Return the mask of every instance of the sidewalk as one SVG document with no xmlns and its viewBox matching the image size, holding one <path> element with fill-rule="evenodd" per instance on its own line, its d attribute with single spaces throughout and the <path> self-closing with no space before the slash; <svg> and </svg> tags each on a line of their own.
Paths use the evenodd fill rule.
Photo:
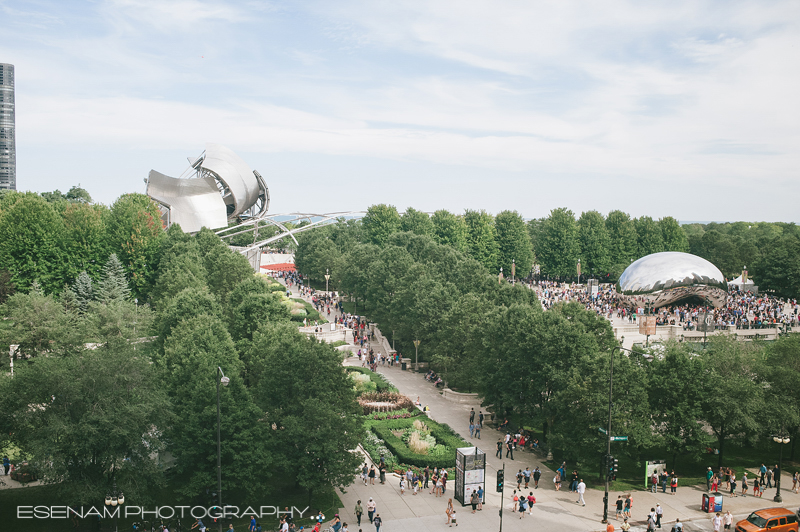
<svg viewBox="0 0 800 532">
<path fill-rule="evenodd" d="M 563 489 L 556 493 L 552 480 L 555 473 L 541 463 L 543 458 L 531 452 L 514 452 L 514 460 L 495 458 L 495 443 L 503 436 L 500 432 L 485 426 L 480 439 L 470 438 L 468 428 L 470 407 L 481 411 L 480 403 L 453 403 L 443 398 L 439 390 L 426 381 L 424 375 L 388 366 L 378 366 L 378 370 L 404 394 L 413 399 L 419 396 L 422 404 L 430 407 L 430 417 L 440 423 L 446 423 L 467 441 L 480 447 L 487 455 L 486 484 L 486 503 L 483 510 L 473 515 L 469 506 L 462 507 L 454 501 L 459 529 L 464 532 L 494 530 L 499 529 L 500 494 L 495 492 L 494 480 L 498 469 L 506 466 L 503 521 L 503 530 L 518 531 L 606 531 L 602 523 L 604 491 L 590 489 L 585 493 L 586 507 L 576 504 L 577 495 Z M 353 510 L 358 499 L 366 510 L 366 503 L 371 496 L 375 499 L 378 512 L 384 520 L 383 530 L 393 532 L 431 530 L 445 530 L 445 512 L 448 499 L 455 494 L 450 481 L 444 497 L 436 498 L 426 490 L 415 496 L 408 489 L 402 497 L 399 492 L 399 477 L 389 474 L 385 485 L 366 486 L 354 475 L 354 483 L 340 494 L 344 507 L 339 514 L 351 531 L 356 532 L 358 528 Z M 687 532 L 711 530 L 710 515 L 699 510 L 705 486 L 680 486 L 675 495 L 637 491 L 633 493 L 632 531 L 644 531 L 647 514 L 658 502 L 664 509 L 662 530 L 670 530 L 676 518 L 680 518 Z M 519 520 L 519 513 L 512 512 L 513 504 L 511 497 L 516 484 L 516 471 L 539 466 L 542 471 L 539 490 L 532 490 L 537 500 L 532 515 Z M 724 498 L 723 511 L 730 510 L 734 516 L 734 523 L 758 508 L 781 506 L 795 510 L 800 504 L 800 495 L 792 493 L 784 481 L 783 504 L 773 503 L 774 489 L 768 489 L 762 500 L 751 497 Z M 609 517 L 619 531 L 619 522 L 613 520 L 616 497 L 624 492 L 610 492 L 609 497 Z M 365 512 L 360 528 L 367 531 L 372 529 Z M 345 359 L 345 365 L 361 365 L 356 357 Z"/>
</svg>

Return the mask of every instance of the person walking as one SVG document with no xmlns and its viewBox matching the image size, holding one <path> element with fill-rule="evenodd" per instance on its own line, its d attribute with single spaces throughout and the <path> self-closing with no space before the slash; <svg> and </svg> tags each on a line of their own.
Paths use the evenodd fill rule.
<svg viewBox="0 0 800 532">
<path fill-rule="evenodd" d="M 580 479 L 579 483 L 577 485 L 576 490 L 579 496 L 579 498 L 576 502 L 582 505 L 582 506 L 586 506 L 584 498 L 584 493 L 586 488 L 586 484 L 583 481 L 583 479 Z"/>
<path fill-rule="evenodd" d="M 469 416 L 469 420 L 470 424 L 474 424 L 475 416 L 474 408 L 471 408 Z"/>
<path fill-rule="evenodd" d="M 657 528 L 661 529 L 661 524 L 663 513 L 663 508 L 659 505 L 661 504 L 657 504 L 655 509 L 656 515 L 656 524 Z"/>
<path fill-rule="evenodd" d="M 377 513 L 372 521 L 376 528 L 376 532 L 380 532 L 380 531 L 382 524 L 382 519 L 379 514 L 378 515 Z"/>
<path fill-rule="evenodd" d="M 711 492 L 712 491 L 711 487 L 713 475 L 713 472 L 711 467 L 707 467 L 706 477 L 707 487 L 707 491 Z"/>
<path fill-rule="evenodd" d="M 508 458 L 510 457 L 511 460 L 514 460 L 513 455 L 513 444 L 510 438 L 506 445 L 507 450 L 506 453 L 505 457 Z"/>
<path fill-rule="evenodd" d="M 374 516 L 376 511 L 376 504 L 372 497 L 371 496 L 367 504 L 367 508 L 368 516 L 370 523 L 373 523 Z"/>
<path fill-rule="evenodd" d="M 533 472 L 534 488 L 538 489 L 539 485 L 539 481 L 541 476 L 541 472 L 539 467 L 537 466 L 534 470 Z"/>
<path fill-rule="evenodd" d="M 529 466 L 526 466 L 526 468 L 523 473 L 525 484 L 525 488 L 528 490 L 531 477 L 531 472 Z"/>
<path fill-rule="evenodd" d="M 451 525 L 452 514 L 454 513 L 453 502 L 452 504 L 452 499 L 451 497 L 448 501 L 447 506 L 445 511 L 447 518 L 446 524 Z"/>
<path fill-rule="evenodd" d="M 477 507 L 478 511 L 482 511 L 482 504 L 484 496 L 484 490 L 482 484 L 477 491 L 478 495 L 478 503 Z"/>
<path fill-rule="evenodd" d="M 478 419 L 478 425 L 481 429 L 482 428 L 484 419 L 484 415 L 481 410 L 480 412 L 479 410 Z"/>
<path fill-rule="evenodd" d="M 474 490 L 471 495 L 470 498 L 470 503 L 472 507 L 472 514 L 476 513 L 479 500 L 479 496 L 478 495 L 477 490 Z"/>
<path fill-rule="evenodd" d="M 363 513 L 363 508 L 361 504 L 361 500 L 358 500 L 356 505 L 354 509 L 354 513 L 357 519 L 357 525 L 360 526 L 361 524 L 361 520 Z"/>
<path fill-rule="evenodd" d="M 619 518 L 623 516 L 623 508 L 624 502 L 621 495 L 619 495 L 616 504 L 615 520 L 619 520 Z"/>
<path fill-rule="evenodd" d="M 3 462 L 4 474 L 7 476 L 9 473 L 10 465 L 10 461 L 7 455 L 3 457 Z"/>
<path fill-rule="evenodd" d="M 496 458 L 502 458 L 503 439 L 501 438 L 497 441 L 496 446 L 497 447 L 496 454 Z"/>
<path fill-rule="evenodd" d="M 724 516 L 723 519 L 723 526 L 724 530 L 730 530 L 732 525 L 733 517 L 730 511 L 728 510 Z"/>
<path fill-rule="evenodd" d="M 678 483 L 678 479 L 674 471 L 672 473 L 672 478 L 670 484 L 671 491 L 671 495 L 675 495 L 676 493 Z"/>
<path fill-rule="evenodd" d="M 477 439 L 481 439 L 481 426 L 482 425 L 478 424 L 476 425 L 475 426 L 475 436 Z"/>
<path fill-rule="evenodd" d="M 470 437 L 474 437 L 475 425 L 471 422 L 470 421 L 469 428 Z"/>
</svg>

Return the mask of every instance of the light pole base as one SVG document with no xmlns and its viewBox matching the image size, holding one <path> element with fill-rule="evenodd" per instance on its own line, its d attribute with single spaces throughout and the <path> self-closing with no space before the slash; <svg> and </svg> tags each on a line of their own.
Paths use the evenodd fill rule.
<svg viewBox="0 0 800 532">
<path fill-rule="evenodd" d="M 783 501 L 782 497 L 780 495 L 776 495 L 773 500 L 774 502 L 778 503 L 782 503 Z"/>
</svg>

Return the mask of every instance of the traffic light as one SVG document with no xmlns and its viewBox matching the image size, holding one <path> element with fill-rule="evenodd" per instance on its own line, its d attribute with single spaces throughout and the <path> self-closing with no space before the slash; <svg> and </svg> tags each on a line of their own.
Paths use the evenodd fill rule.
<svg viewBox="0 0 800 532">
<path fill-rule="evenodd" d="M 497 473 L 497 484 L 496 491 L 499 492 L 503 492 L 504 482 L 504 470 L 498 470 Z"/>
<path fill-rule="evenodd" d="M 611 455 L 606 455 L 605 465 L 606 473 L 609 479 L 613 478 L 615 458 Z"/>
<path fill-rule="evenodd" d="M 612 471 L 615 478 L 618 472 L 619 468 L 619 460 L 613 457 L 612 462 Z"/>
</svg>

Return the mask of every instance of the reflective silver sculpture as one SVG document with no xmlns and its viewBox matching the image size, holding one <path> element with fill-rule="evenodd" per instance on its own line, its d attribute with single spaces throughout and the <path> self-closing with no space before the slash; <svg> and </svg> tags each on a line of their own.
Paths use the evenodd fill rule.
<svg viewBox="0 0 800 532">
<path fill-rule="evenodd" d="M 727 294 L 727 285 L 724 277 L 720 270 L 707 260 L 691 254 L 678 252 L 660 252 L 643 257 L 631 264 L 620 277 L 616 287 L 619 298 L 633 307 L 648 307 L 655 308 L 680 302 L 684 300 L 694 299 L 699 302 L 719 308 L 725 305 Z"/>
<path fill-rule="evenodd" d="M 233 151 L 221 145 L 209 143 L 203 153 L 197 158 L 191 158 L 187 177 L 172 178 L 152 169 L 147 180 L 147 194 L 161 206 L 163 223 L 167 226 L 178 223 L 185 232 L 196 232 L 204 227 L 213 228 L 225 228 L 229 221 L 237 220 L 241 221 L 264 217 L 269 207 L 269 191 L 259 173 L 253 170 Z"/>
</svg>

